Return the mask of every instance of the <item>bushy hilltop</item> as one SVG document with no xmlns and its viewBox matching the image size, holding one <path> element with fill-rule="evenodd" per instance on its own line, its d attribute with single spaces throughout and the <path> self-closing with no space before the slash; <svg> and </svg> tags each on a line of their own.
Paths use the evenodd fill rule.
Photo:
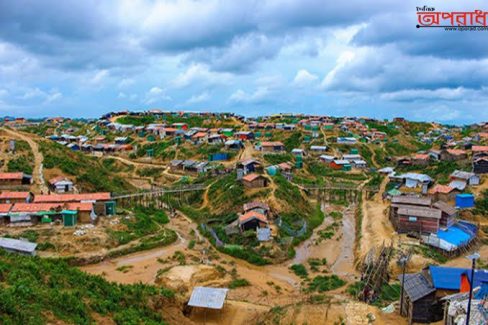
<svg viewBox="0 0 488 325">
<path fill-rule="evenodd" d="M 106 322 L 120 324 L 166 324 L 165 320 L 171 319 L 166 312 L 174 302 L 174 293 L 168 289 L 141 284 L 129 285 L 122 285 L 106 281 L 102 277 L 89 275 L 75 268 L 69 266 L 65 261 L 26 257 L 18 255 L 8 254 L 0 249 L 0 323 L 7 325 L 12 324 L 37 324 L 58 323 L 91 324 Z M 179 314 L 172 312 L 173 316 Z"/>
</svg>

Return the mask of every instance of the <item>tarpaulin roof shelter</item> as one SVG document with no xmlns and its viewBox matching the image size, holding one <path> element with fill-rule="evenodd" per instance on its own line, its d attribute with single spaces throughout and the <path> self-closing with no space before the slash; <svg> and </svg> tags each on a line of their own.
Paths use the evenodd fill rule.
<svg viewBox="0 0 488 325">
<path fill-rule="evenodd" d="M 457 268 L 434 266 L 430 266 L 429 269 L 433 284 L 436 289 L 455 290 L 459 290 L 460 286 L 461 276 L 462 274 L 466 274 L 471 282 L 471 270 L 464 268 Z M 474 281 L 474 287 L 480 286 L 484 282 L 488 282 L 488 270 L 479 269 L 475 270 Z"/>
<path fill-rule="evenodd" d="M 192 292 L 188 305 L 194 307 L 199 307 L 213 309 L 222 309 L 228 290 L 227 288 L 221 288 L 199 287 L 195 287 Z"/>
</svg>

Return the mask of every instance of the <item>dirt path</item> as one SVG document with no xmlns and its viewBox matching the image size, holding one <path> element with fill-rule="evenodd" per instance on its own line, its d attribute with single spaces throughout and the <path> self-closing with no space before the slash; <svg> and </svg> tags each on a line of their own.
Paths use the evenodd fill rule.
<svg viewBox="0 0 488 325">
<path fill-rule="evenodd" d="M 358 274 L 355 268 L 354 262 L 355 258 L 354 254 L 355 236 L 355 214 L 356 208 L 354 204 L 345 209 L 343 214 L 342 225 L 342 235 L 340 238 L 340 242 L 337 246 L 340 251 L 338 258 L 334 262 L 331 267 L 332 272 L 353 282 Z"/>
<path fill-rule="evenodd" d="M 389 221 L 386 213 L 387 205 L 380 198 L 376 197 L 374 201 L 368 201 L 365 192 L 362 193 L 362 208 L 363 218 L 361 228 L 361 236 L 359 253 L 359 257 L 363 257 L 368 253 L 371 248 L 380 246 L 384 243 L 389 244 L 394 236 L 394 229 Z M 379 192 L 377 195 L 382 196 Z"/>
<path fill-rule="evenodd" d="M 33 181 L 38 193 L 42 192 L 47 193 L 49 188 L 46 186 L 43 174 L 43 160 L 44 158 L 42 154 L 39 149 L 38 143 L 32 139 L 32 135 L 30 136 L 24 134 L 18 131 L 2 127 L 1 129 L 6 133 L 13 137 L 26 141 L 29 145 L 33 154 L 34 158 Z"/>
<path fill-rule="evenodd" d="M 140 162 L 127 159 L 119 156 L 107 155 L 108 156 L 104 156 L 104 158 L 110 158 L 118 160 L 122 162 L 123 163 L 131 165 L 138 167 L 150 167 L 154 168 L 159 167 L 159 168 L 164 167 L 168 167 L 164 164 L 153 163 L 147 162 Z"/>
<path fill-rule="evenodd" d="M 243 160 L 250 159 L 254 157 L 254 151 L 255 151 L 253 146 L 252 143 L 248 142 L 244 142 L 244 150 L 241 151 L 239 158 L 239 160 Z"/>
<path fill-rule="evenodd" d="M 377 168 L 381 167 L 380 166 L 376 160 L 376 153 L 374 149 L 374 148 L 371 147 L 371 145 L 365 145 L 371 153 L 372 155 L 371 154 L 371 159 L 373 166 L 373 167 Z"/>
<path fill-rule="evenodd" d="M 340 222 L 342 226 L 338 229 L 333 237 L 327 240 L 320 238 L 320 231 L 324 230 L 330 225 L 334 223 L 334 219 L 328 215 L 331 210 L 326 204 L 322 204 L 322 209 L 326 215 L 323 223 L 315 229 L 311 237 L 302 243 L 295 249 L 296 254 L 291 264 L 305 264 L 309 258 L 326 259 L 331 271 L 349 281 L 354 281 L 357 274 L 354 265 L 355 222 L 355 214 L 354 216 L 355 207 L 351 206 L 343 210 L 343 218 Z"/>
</svg>

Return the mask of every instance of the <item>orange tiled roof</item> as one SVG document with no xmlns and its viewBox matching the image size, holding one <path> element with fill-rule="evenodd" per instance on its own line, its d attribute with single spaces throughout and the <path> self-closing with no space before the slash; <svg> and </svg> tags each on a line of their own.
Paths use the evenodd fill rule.
<svg viewBox="0 0 488 325">
<path fill-rule="evenodd" d="M 273 146 L 284 146 L 284 144 L 282 142 L 276 141 L 271 142 L 267 141 L 263 142 L 261 144 L 262 147 Z"/>
<path fill-rule="evenodd" d="M 92 193 L 70 194 L 61 194 L 39 195 L 34 197 L 34 202 L 38 203 L 57 202 L 69 202 L 92 201 L 105 201 L 111 199 L 111 194 L 107 192 L 100 192 L 98 193 Z"/>
<path fill-rule="evenodd" d="M 13 173 L 0 173 L 0 179 L 5 180 L 15 180 L 19 179 L 20 181 L 23 177 L 25 175 L 21 172 L 17 172 Z"/>
<path fill-rule="evenodd" d="M 429 159 L 429 155 L 427 154 L 416 154 L 414 157 L 414 159 L 418 159 L 425 160 Z"/>
<path fill-rule="evenodd" d="M 241 223 L 241 224 L 246 222 L 253 218 L 255 218 L 263 222 L 268 223 L 268 220 L 266 216 L 260 213 L 254 211 L 250 211 L 246 213 L 239 216 L 239 223 Z"/>
<path fill-rule="evenodd" d="M 7 213 L 11 210 L 12 204 L 0 204 L 0 213 Z"/>
<path fill-rule="evenodd" d="M 193 137 L 198 138 L 202 138 L 206 136 L 208 134 L 204 132 L 198 132 L 194 134 Z"/>
<path fill-rule="evenodd" d="M 5 191 L 0 194 L 0 199 L 25 199 L 29 197 L 30 193 L 28 192 L 21 192 L 9 191 Z"/>
<path fill-rule="evenodd" d="M 263 177 L 260 175 L 255 173 L 251 173 L 246 175 L 242 178 L 244 181 L 251 182 L 260 177 Z"/>
<path fill-rule="evenodd" d="M 451 192 L 454 188 L 451 187 L 447 185 L 441 185 L 439 184 L 435 186 L 429 191 L 432 194 L 438 193 L 447 194 Z"/>
<path fill-rule="evenodd" d="M 447 151 L 449 154 L 456 155 L 461 155 L 466 154 L 466 151 L 461 149 L 447 149 Z"/>
<path fill-rule="evenodd" d="M 475 152 L 488 152 L 488 146 L 472 146 L 472 151 Z"/>
<path fill-rule="evenodd" d="M 93 203 L 87 203 L 69 202 L 71 203 L 66 203 L 65 207 L 69 210 L 90 211 L 92 211 L 93 207 Z"/>
<path fill-rule="evenodd" d="M 33 212 L 50 211 L 50 210 L 62 208 L 63 204 L 63 203 L 58 202 L 58 203 L 15 203 L 11 211 L 12 212 Z"/>
</svg>

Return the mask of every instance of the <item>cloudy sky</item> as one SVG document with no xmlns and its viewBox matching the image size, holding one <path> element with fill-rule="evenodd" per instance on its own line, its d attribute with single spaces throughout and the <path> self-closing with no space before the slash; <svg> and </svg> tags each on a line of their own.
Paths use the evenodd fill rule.
<svg viewBox="0 0 488 325">
<path fill-rule="evenodd" d="M 140 110 L 155 108 L 172 110 L 231 111 L 247 115 L 256 115 L 280 112 L 299 112 L 319 114 L 369 116 L 387 118 L 402 116 L 416 120 L 433 120 L 449 123 L 464 123 L 488 120 L 488 31 L 464 32 L 435 29 L 417 29 L 416 6 L 432 5 L 438 11 L 457 11 L 488 10 L 488 2 L 480 0 L 451 1 L 333 0 L 122 0 L 118 1 L 106 0 L 0 0 L 0 115 L 37 117 L 59 115 L 74 117 L 97 117 L 108 111 L 125 109 Z"/>
</svg>

